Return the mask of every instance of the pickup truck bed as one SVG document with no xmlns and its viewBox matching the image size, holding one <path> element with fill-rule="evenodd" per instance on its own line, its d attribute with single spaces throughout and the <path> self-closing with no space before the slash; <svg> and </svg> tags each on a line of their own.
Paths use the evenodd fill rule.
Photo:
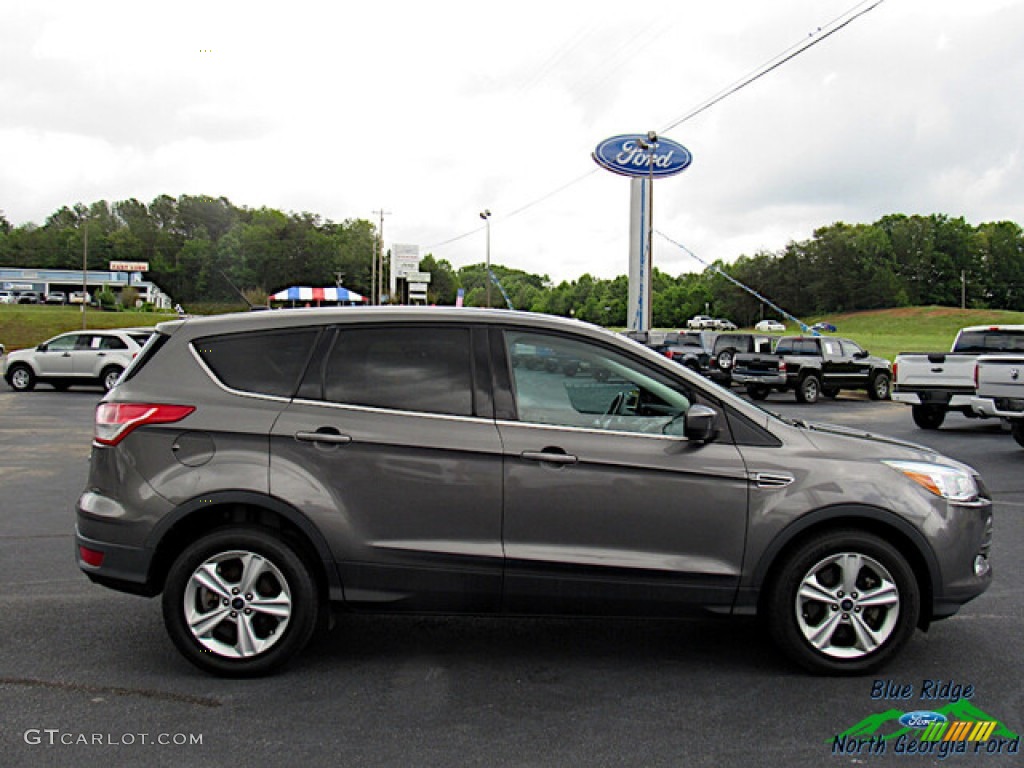
<svg viewBox="0 0 1024 768">
<path fill-rule="evenodd" d="M 977 358 L 975 371 L 976 393 L 972 399 L 972 406 L 977 413 L 988 416 L 996 416 L 1007 420 L 1011 426 L 1011 433 L 1018 444 L 1024 447 L 1024 355 L 1008 356 L 985 356 Z"/>
</svg>

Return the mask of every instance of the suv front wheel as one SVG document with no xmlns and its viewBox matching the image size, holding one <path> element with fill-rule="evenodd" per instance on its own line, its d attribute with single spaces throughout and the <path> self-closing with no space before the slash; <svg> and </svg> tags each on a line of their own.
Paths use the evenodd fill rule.
<svg viewBox="0 0 1024 768">
<path fill-rule="evenodd" d="M 16 391 L 29 391 L 33 389 L 36 382 L 36 378 L 31 368 L 26 365 L 17 365 L 11 367 L 7 375 L 8 384 Z"/>
<path fill-rule="evenodd" d="M 891 545 L 877 536 L 856 530 L 838 530 L 807 541 L 785 561 L 767 596 L 768 624 L 774 639 L 790 657 L 809 670 L 827 674 L 865 673 L 880 666 L 903 646 L 914 631 L 920 612 L 920 591 L 915 577 L 905 558 Z"/>
<path fill-rule="evenodd" d="M 162 602 L 166 628 L 176 647 L 188 660 L 201 669 L 223 676 L 254 676 L 264 674 L 283 664 L 306 645 L 315 630 L 318 609 L 317 588 L 308 568 L 296 552 L 280 539 L 261 529 L 252 526 L 217 530 L 188 546 L 174 562 L 167 575 Z"/>
</svg>

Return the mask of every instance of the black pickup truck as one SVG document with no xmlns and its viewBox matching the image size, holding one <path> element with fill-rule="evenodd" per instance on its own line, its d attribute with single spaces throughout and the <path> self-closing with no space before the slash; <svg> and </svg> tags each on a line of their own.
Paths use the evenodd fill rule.
<svg viewBox="0 0 1024 768">
<path fill-rule="evenodd" d="M 892 379 L 891 365 L 888 360 L 872 356 L 853 341 L 842 337 L 780 337 L 773 354 L 739 354 L 734 358 L 732 382 L 744 385 L 751 399 L 762 400 L 773 388 L 782 391 L 793 390 L 799 403 L 815 403 L 822 394 L 833 398 L 843 389 L 866 390 L 871 400 L 889 399 Z"/>
</svg>

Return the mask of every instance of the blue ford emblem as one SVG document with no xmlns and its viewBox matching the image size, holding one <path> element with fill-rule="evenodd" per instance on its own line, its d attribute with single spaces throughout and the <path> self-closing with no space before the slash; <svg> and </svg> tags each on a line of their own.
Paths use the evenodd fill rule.
<svg viewBox="0 0 1024 768">
<path fill-rule="evenodd" d="M 934 722 L 947 722 L 947 717 L 935 711 L 914 711 L 905 714 L 899 718 L 900 724 L 904 726 L 919 729 L 924 729 Z"/>
<path fill-rule="evenodd" d="M 647 136 L 643 134 L 628 134 L 611 137 L 600 143 L 594 151 L 593 158 L 600 165 L 606 169 L 622 175 L 640 177 L 652 176 L 657 178 L 675 175 L 686 169 L 692 161 L 692 155 L 684 146 L 666 138 L 658 138 L 652 145 L 648 144 Z"/>
</svg>

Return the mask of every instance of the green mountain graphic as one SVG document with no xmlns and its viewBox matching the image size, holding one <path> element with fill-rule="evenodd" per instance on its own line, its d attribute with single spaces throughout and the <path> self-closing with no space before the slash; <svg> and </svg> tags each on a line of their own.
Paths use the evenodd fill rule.
<svg viewBox="0 0 1024 768">
<path fill-rule="evenodd" d="M 902 735 L 920 733 L 921 729 L 902 726 L 898 720 L 907 712 L 896 709 L 891 709 L 884 712 L 870 715 L 837 736 L 839 737 L 864 738 L 879 736 L 886 741 L 898 738 Z M 997 719 L 981 710 L 964 698 L 933 710 L 929 710 L 925 705 L 908 711 L 931 711 L 945 715 L 949 721 L 997 721 Z M 1018 735 L 1000 722 L 990 738 L 1016 739 Z"/>
</svg>

